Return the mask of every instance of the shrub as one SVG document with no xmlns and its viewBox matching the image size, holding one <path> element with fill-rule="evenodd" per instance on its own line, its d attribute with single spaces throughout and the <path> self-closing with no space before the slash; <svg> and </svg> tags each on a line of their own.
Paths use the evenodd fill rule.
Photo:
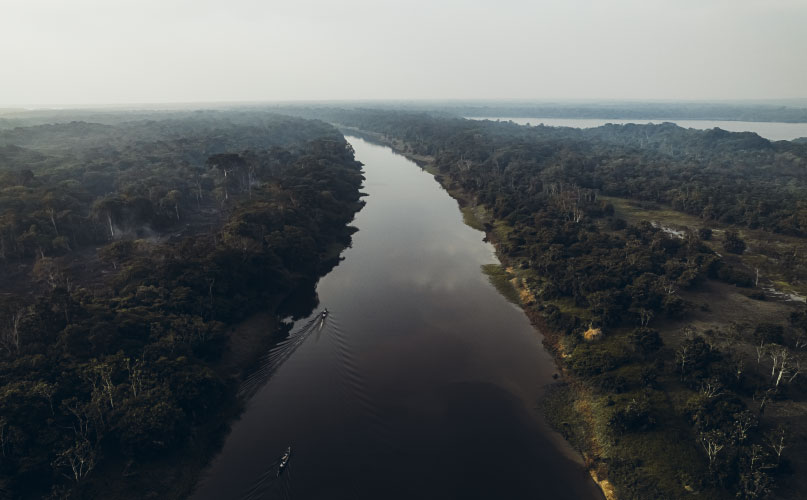
<svg viewBox="0 0 807 500">
<path fill-rule="evenodd" d="M 741 254 L 745 251 L 747 245 L 739 236 L 737 232 L 731 230 L 727 230 L 725 234 L 725 238 L 723 243 L 723 247 L 726 251 L 730 253 Z"/>
<path fill-rule="evenodd" d="M 647 430 L 655 424 L 655 419 L 651 413 L 651 407 L 649 399 L 645 396 L 640 396 L 631 400 L 626 406 L 615 411 L 609 420 L 609 424 L 615 431 L 619 432 L 642 431 Z"/>
<path fill-rule="evenodd" d="M 729 265 L 724 264 L 718 269 L 717 274 L 718 279 L 728 283 L 747 288 L 754 286 L 754 277 L 749 273 Z"/>
<path fill-rule="evenodd" d="M 636 328 L 630 335 L 630 341 L 637 353 L 645 356 L 657 351 L 664 345 L 657 331 L 653 329 L 643 327 L 641 328 Z"/>
<path fill-rule="evenodd" d="M 753 339 L 756 345 L 761 342 L 768 343 L 783 344 L 784 331 L 783 326 L 769 323 L 762 323 L 757 325 L 753 334 Z"/>
<path fill-rule="evenodd" d="M 621 365 L 623 361 L 604 349 L 599 345 L 580 344 L 573 350 L 571 358 L 571 367 L 574 372 L 580 375 L 587 376 L 593 376 L 613 369 Z"/>
</svg>

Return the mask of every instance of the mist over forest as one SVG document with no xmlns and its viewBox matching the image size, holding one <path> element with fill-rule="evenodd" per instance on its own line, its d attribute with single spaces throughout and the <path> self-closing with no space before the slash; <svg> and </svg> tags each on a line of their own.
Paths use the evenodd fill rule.
<svg viewBox="0 0 807 500">
<path fill-rule="evenodd" d="M 554 500 L 797 499 L 807 490 L 807 69 L 807 3 L 800 0 L 448 2 L 417 0 L 196 1 L 5 0 L 0 17 L 0 57 L 4 68 L 0 96 L 0 499 L 274 499 L 549 498 Z"/>
</svg>

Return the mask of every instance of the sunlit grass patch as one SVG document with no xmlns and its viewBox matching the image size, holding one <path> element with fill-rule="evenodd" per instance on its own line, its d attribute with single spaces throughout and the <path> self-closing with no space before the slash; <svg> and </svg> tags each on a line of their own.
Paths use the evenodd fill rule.
<svg viewBox="0 0 807 500">
<path fill-rule="evenodd" d="M 519 294 L 510 281 L 512 277 L 500 264 L 487 264 L 480 267 L 485 275 L 487 275 L 490 282 L 497 290 L 502 295 L 510 302 L 516 305 L 520 305 Z"/>
<path fill-rule="evenodd" d="M 493 232 L 497 239 L 501 241 L 506 241 L 510 234 L 513 232 L 514 228 L 503 221 L 497 220 L 493 225 Z"/>
<path fill-rule="evenodd" d="M 484 225 L 482 221 L 478 215 L 477 207 L 470 206 L 466 206 L 461 208 L 463 216 L 463 222 L 470 227 L 480 231 L 484 231 Z"/>
<path fill-rule="evenodd" d="M 589 309 L 581 307 L 575 305 L 572 298 L 565 297 L 556 299 L 542 301 L 546 304 L 550 304 L 555 306 L 559 309 L 561 313 L 572 315 L 580 318 L 585 321 L 590 320 L 592 316 L 591 312 Z"/>
</svg>

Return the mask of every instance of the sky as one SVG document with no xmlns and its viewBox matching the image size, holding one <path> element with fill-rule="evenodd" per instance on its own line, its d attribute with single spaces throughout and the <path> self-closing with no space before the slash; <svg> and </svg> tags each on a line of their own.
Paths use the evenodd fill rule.
<svg viewBox="0 0 807 500">
<path fill-rule="evenodd" d="M 711 100 L 807 98 L 807 0 L 284 0 L 0 0 L 0 107 L 58 105 L 139 104 L 143 103 L 385 99 L 522 99 Z"/>
</svg>

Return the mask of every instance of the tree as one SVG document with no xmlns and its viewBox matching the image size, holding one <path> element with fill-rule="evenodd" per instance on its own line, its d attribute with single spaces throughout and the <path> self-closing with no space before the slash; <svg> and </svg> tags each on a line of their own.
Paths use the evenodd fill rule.
<svg viewBox="0 0 807 500">
<path fill-rule="evenodd" d="M 786 441 L 788 437 L 787 432 L 784 426 L 780 425 L 775 429 L 769 432 L 765 436 L 765 442 L 768 447 L 776 457 L 776 461 L 777 465 L 781 463 L 781 457 L 786 447 Z"/>
<path fill-rule="evenodd" d="M 652 329 L 642 327 L 634 329 L 630 335 L 630 339 L 637 353 L 641 354 L 643 356 L 647 356 L 659 350 L 664 345 L 657 331 Z"/>
<path fill-rule="evenodd" d="M 715 474 L 715 464 L 720 451 L 724 449 L 726 442 L 725 436 L 720 430 L 713 429 L 699 434 L 699 441 L 706 453 L 709 463 L 709 467 L 710 473 Z"/>
<path fill-rule="evenodd" d="M 748 434 L 750 430 L 757 427 L 758 423 L 757 417 L 747 410 L 742 411 L 734 414 L 734 427 L 733 436 L 738 444 L 743 444 L 748 438 Z"/>
<path fill-rule="evenodd" d="M 772 465 L 767 462 L 767 457 L 761 445 L 754 444 L 747 448 L 744 448 L 739 461 L 739 485 L 740 489 L 737 496 L 747 500 L 763 498 L 769 494 L 773 485 L 773 481 L 767 471 L 773 467 Z"/>
<path fill-rule="evenodd" d="M 774 384 L 774 388 L 778 388 L 781 382 L 791 383 L 801 372 L 802 368 L 800 359 L 792 354 L 789 349 L 783 346 L 773 345 L 767 350 L 772 362 L 771 377 Z"/>
<path fill-rule="evenodd" d="M 0 347 L 10 353 L 17 353 L 20 348 L 20 324 L 23 318 L 24 310 L 22 304 L 9 303 L 4 305 L 3 309 L 0 309 Z"/>
<path fill-rule="evenodd" d="M 711 345 L 700 336 L 694 336 L 683 341 L 676 352 L 676 362 L 680 369 L 682 381 L 685 374 L 693 370 L 704 368 L 713 358 L 716 352 Z"/>
<path fill-rule="evenodd" d="M 715 378 L 711 378 L 702 382 L 700 386 L 700 393 L 708 399 L 712 399 L 718 397 L 724 393 L 723 386 L 720 381 Z"/>
<path fill-rule="evenodd" d="M 78 483 L 90 473 L 94 468 L 96 464 L 96 452 L 94 447 L 90 441 L 86 438 L 78 437 L 74 443 L 59 453 L 53 464 L 55 469 L 67 468 L 69 472 L 62 474 L 66 477 L 73 480 Z"/>
<path fill-rule="evenodd" d="M 741 254 L 745 251 L 746 247 L 746 243 L 741 239 L 736 231 L 732 230 L 726 230 L 723 245 L 724 250 L 730 253 Z"/>
</svg>

